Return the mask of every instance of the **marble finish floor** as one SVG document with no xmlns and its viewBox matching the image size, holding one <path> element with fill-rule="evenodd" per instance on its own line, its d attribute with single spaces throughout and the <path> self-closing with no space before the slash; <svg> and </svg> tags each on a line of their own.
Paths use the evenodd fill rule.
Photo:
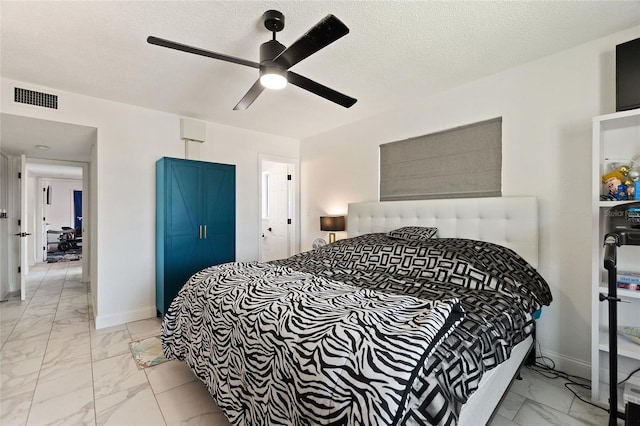
<svg viewBox="0 0 640 426">
<path fill-rule="evenodd" d="M 229 424 L 203 385 L 182 362 L 172 361 L 138 371 L 129 348 L 129 342 L 159 334 L 160 320 L 154 318 L 96 331 L 89 310 L 87 283 L 81 283 L 80 262 L 69 262 L 37 265 L 27 275 L 27 301 L 11 300 L 0 304 L 0 424 L 4 426 L 43 425 L 112 425 L 120 426 L 163 425 L 196 425 L 221 426 Z M 491 426 L 586 425 L 607 425 L 606 413 L 581 402 L 563 386 L 563 380 L 549 380 L 530 370 L 522 369 L 523 380 L 516 381 Z"/>
</svg>

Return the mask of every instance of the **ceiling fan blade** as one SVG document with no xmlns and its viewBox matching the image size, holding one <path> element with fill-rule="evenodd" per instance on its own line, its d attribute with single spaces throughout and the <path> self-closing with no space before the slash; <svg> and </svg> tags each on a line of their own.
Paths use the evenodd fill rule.
<svg viewBox="0 0 640 426">
<path fill-rule="evenodd" d="M 355 104 L 357 100 L 327 87 L 300 75 L 290 71 L 287 74 L 288 82 L 299 87 L 324 98 L 340 105 L 346 108 L 348 108 Z"/>
<path fill-rule="evenodd" d="M 260 64 L 259 63 L 218 53 L 213 52 L 179 43 L 164 39 L 152 36 L 148 36 L 147 41 L 148 43 L 189 53 L 234 63 L 255 68 L 259 68 Z"/>
<path fill-rule="evenodd" d="M 244 110 L 248 108 L 264 90 L 264 86 L 261 85 L 259 78 L 252 86 L 249 90 L 239 102 L 232 110 Z"/>
<path fill-rule="evenodd" d="M 287 69 L 316 52 L 349 33 L 349 30 L 346 25 L 333 15 L 328 15 L 301 37 L 276 57 L 273 62 Z"/>
</svg>

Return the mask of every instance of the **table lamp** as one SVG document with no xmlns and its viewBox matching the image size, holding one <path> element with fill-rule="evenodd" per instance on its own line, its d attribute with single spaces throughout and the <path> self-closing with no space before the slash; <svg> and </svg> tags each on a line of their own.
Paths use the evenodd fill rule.
<svg viewBox="0 0 640 426">
<path fill-rule="evenodd" d="M 345 216 L 321 216 L 320 219 L 320 227 L 322 231 L 329 231 L 329 243 L 332 243 L 336 241 L 335 231 L 345 231 Z"/>
</svg>

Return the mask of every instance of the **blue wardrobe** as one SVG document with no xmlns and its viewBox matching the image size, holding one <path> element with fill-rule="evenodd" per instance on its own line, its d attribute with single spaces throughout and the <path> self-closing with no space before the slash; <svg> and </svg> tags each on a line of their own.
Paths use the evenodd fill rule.
<svg viewBox="0 0 640 426">
<path fill-rule="evenodd" d="M 163 315 L 180 289 L 192 274 L 206 267 L 227 262 L 235 261 L 235 166 L 231 165 L 164 157 L 156 162 L 156 306 L 159 314 Z"/>
</svg>

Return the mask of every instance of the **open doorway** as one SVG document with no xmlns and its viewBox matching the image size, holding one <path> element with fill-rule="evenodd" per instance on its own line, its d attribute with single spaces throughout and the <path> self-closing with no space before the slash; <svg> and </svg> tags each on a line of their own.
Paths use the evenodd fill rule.
<svg viewBox="0 0 640 426">
<path fill-rule="evenodd" d="M 3 186 L 0 209 L 5 216 L 0 227 L 0 233 L 3 237 L 0 247 L 0 263 L 3 267 L 0 276 L 0 297 L 17 294 L 24 300 L 26 295 L 25 282 L 31 265 L 46 261 L 48 245 L 47 231 L 53 228 L 50 224 L 51 202 L 64 202 L 69 217 L 63 219 L 64 227 L 74 227 L 76 212 L 72 212 L 72 190 L 81 191 L 83 254 L 80 262 L 82 269 L 82 282 L 89 282 L 90 272 L 90 251 L 89 236 L 83 232 L 88 226 L 87 220 L 90 210 L 89 196 L 91 188 L 90 164 L 93 160 L 92 149 L 97 143 L 97 128 L 1 113 L 0 118 L 2 122 L 0 137 L 1 143 Z M 56 181 L 75 181 L 73 189 L 67 194 L 64 188 L 56 193 Z M 74 245 L 79 246 L 74 232 Z"/>
<path fill-rule="evenodd" d="M 51 172 L 51 164 L 28 164 L 29 171 L 28 176 L 30 183 L 29 187 L 34 189 L 35 197 L 30 199 L 36 203 L 29 207 L 29 211 L 36 214 L 31 215 L 29 224 L 33 231 L 34 238 L 29 249 L 29 266 L 38 263 L 54 263 L 79 260 L 83 258 L 83 183 L 84 172 L 81 163 L 77 166 L 70 165 L 58 170 L 62 171 L 53 176 Z M 41 198 L 36 194 L 42 194 Z"/>
<path fill-rule="evenodd" d="M 40 263 L 79 262 L 82 267 L 83 282 L 88 281 L 88 258 L 89 244 L 83 244 L 83 236 L 84 223 L 78 227 L 74 225 L 84 218 L 86 210 L 82 202 L 83 188 L 88 188 L 88 163 L 28 158 L 23 157 L 18 185 L 20 186 L 20 211 L 19 232 L 15 233 L 19 239 L 20 253 L 19 278 L 21 299 L 25 300 L 27 293 L 26 281 L 31 268 Z"/>
<path fill-rule="evenodd" d="M 260 261 L 266 261 L 286 258 L 298 252 L 297 236 L 298 222 L 297 195 L 298 181 L 297 176 L 298 164 L 297 160 L 260 155 L 259 160 L 259 166 L 260 189 L 259 193 L 260 211 L 259 224 L 260 228 L 259 257 Z"/>
</svg>

